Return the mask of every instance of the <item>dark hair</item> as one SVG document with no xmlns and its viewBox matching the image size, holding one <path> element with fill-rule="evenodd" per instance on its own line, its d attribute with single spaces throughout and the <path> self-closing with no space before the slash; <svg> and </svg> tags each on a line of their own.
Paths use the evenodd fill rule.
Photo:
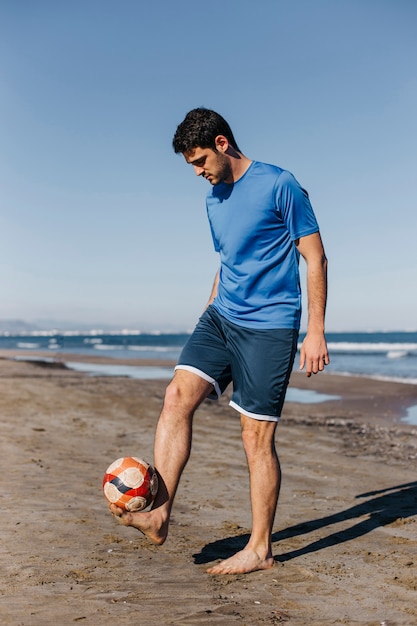
<svg viewBox="0 0 417 626">
<path fill-rule="evenodd" d="M 214 111 L 201 107 L 192 110 L 188 113 L 183 121 L 178 126 L 173 139 L 173 147 L 175 152 L 183 154 L 197 147 L 206 148 L 210 148 L 216 151 L 215 139 L 218 135 L 222 135 L 226 137 L 232 147 L 236 150 L 240 152 L 230 127 L 224 118 Z"/>
</svg>

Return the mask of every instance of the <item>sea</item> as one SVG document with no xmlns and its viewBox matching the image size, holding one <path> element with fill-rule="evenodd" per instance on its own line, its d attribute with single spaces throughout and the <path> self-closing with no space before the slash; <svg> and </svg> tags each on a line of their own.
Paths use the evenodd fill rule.
<svg viewBox="0 0 417 626">
<path fill-rule="evenodd" d="M 0 349 L 11 349 L 24 352 L 48 351 L 54 359 L 61 353 L 88 355 L 99 355 L 122 359 L 137 359 L 176 360 L 183 346 L 189 337 L 188 333 L 143 332 L 136 330 L 116 330 L 111 332 L 96 329 L 88 331 L 67 330 L 34 331 L 27 334 L 13 334 L 4 332 L 0 334 Z M 393 381 L 417 385 L 417 331 L 399 331 L 397 332 L 330 332 L 326 334 L 331 361 L 325 372 L 347 375 L 363 376 L 381 380 Z M 173 372 L 161 363 L 161 367 L 134 367 L 115 365 L 106 365 L 94 366 L 94 373 L 112 375 L 129 375 L 145 378 L 169 378 Z M 409 411 L 409 423 L 417 423 L 417 407 L 412 407 Z M 92 367 L 84 363 L 75 365 L 71 362 L 70 366 L 87 372 Z M 300 346 L 304 336 L 300 334 Z M 297 358 L 294 367 L 298 368 Z"/>
<path fill-rule="evenodd" d="M 9 349 L 27 351 L 49 351 L 53 353 L 69 353 L 87 355 L 99 355 L 127 359 L 161 359 L 176 360 L 183 346 L 189 337 L 188 333 L 143 332 L 136 330 L 118 330 L 110 332 L 97 329 L 88 331 L 62 331 L 50 330 L 34 331 L 28 334 L 13 334 L 4 332 L 0 334 L 0 349 Z M 328 372 L 365 376 L 380 379 L 417 384 L 417 331 L 410 332 L 330 332 L 326 334 L 331 361 Z M 300 334 L 300 345 L 305 335 Z"/>
</svg>

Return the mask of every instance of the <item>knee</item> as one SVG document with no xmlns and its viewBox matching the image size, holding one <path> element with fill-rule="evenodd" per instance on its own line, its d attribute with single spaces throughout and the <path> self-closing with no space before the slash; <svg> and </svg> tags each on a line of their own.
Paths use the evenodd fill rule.
<svg viewBox="0 0 417 626">
<path fill-rule="evenodd" d="M 173 408 L 177 408 L 184 404 L 184 393 L 180 385 L 173 379 L 170 383 L 166 389 L 165 393 L 164 402 L 164 408 L 168 409 Z"/>
<path fill-rule="evenodd" d="M 164 409 L 175 410 L 184 410 L 187 412 L 193 412 L 207 396 L 212 389 L 212 385 L 195 374 L 181 370 L 177 370 L 174 377 L 166 389 L 164 401 Z"/>
<path fill-rule="evenodd" d="M 242 431 L 242 440 L 245 452 L 248 457 L 254 455 L 260 446 L 260 439 L 259 435 L 256 431 L 247 429 Z"/>
<path fill-rule="evenodd" d="M 196 394 L 195 394 L 193 389 L 183 381 L 180 381 L 175 378 L 173 379 L 166 389 L 164 401 L 164 409 L 169 411 L 182 412 L 188 413 L 193 412 L 197 408 L 201 401 L 201 398 Z"/>
<path fill-rule="evenodd" d="M 258 454 L 265 456 L 271 454 L 275 454 L 275 440 L 274 436 L 275 430 L 275 425 L 268 423 L 265 428 L 265 422 L 256 422 L 248 427 L 242 428 L 242 439 L 245 452 L 248 458 L 256 457 Z"/>
</svg>

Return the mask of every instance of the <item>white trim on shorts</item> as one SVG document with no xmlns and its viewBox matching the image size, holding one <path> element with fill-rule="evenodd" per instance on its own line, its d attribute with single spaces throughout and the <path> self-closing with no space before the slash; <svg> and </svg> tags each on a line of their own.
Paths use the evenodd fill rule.
<svg viewBox="0 0 417 626">
<path fill-rule="evenodd" d="M 261 421 L 277 422 L 280 420 L 280 416 L 271 416 L 258 414 L 250 412 L 244 409 L 237 404 L 232 400 L 229 403 L 229 405 L 240 413 L 245 415 L 256 420 Z"/>
<path fill-rule="evenodd" d="M 195 374 L 206 381 L 210 383 L 214 386 L 214 390 L 218 398 L 220 398 L 222 394 L 219 386 L 216 380 L 211 377 L 204 372 L 192 366 L 179 364 L 175 366 L 175 370 L 183 370 L 188 371 Z"/>
</svg>

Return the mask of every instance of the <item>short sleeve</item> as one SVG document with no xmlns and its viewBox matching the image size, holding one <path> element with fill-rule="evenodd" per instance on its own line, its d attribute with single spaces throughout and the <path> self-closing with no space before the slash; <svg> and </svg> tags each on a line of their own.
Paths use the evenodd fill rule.
<svg viewBox="0 0 417 626">
<path fill-rule="evenodd" d="M 307 192 L 300 185 L 293 175 L 284 169 L 279 176 L 275 188 L 275 194 L 276 208 L 279 215 L 285 224 L 290 234 L 293 241 L 319 231 L 319 227 Z"/>
</svg>

